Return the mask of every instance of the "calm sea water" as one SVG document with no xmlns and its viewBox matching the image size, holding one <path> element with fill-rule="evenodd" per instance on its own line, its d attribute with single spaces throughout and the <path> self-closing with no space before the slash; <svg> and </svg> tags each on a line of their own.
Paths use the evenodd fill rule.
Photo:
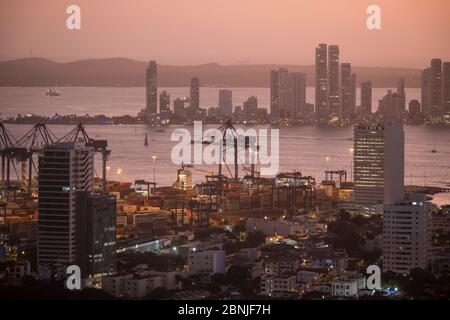
<svg viewBox="0 0 450 320">
<path fill-rule="evenodd" d="M 137 179 L 146 179 L 152 181 L 154 165 L 151 156 L 157 154 L 156 167 L 156 181 L 161 185 L 171 185 L 176 179 L 176 171 L 178 167 L 171 162 L 170 153 L 176 143 L 170 141 L 171 132 L 178 126 L 167 127 L 164 132 L 158 132 L 154 128 L 143 125 L 92 125 L 87 127 L 88 134 L 93 138 L 107 139 L 112 151 L 108 165 L 109 178 L 132 182 Z M 31 113 L 51 115 L 55 113 L 98 114 L 114 115 L 125 114 L 136 114 L 144 103 L 144 88 L 61 88 L 61 97 L 52 98 L 44 96 L 46 88 L 0 88 L 0 111 L 2 116 Z M 350 170 L 351 164 L 351 155 L 349 150 L 352 146 L 352 127 L 328 127 L 303 126 L 288 128 L 280 128 L 280 171 L 300 170 L 304 175 L 315 176 L 318 181 L 323 179 L 326 168 L 337 170 L 341 169 Z M 410 184 L 445 186 L 450 184 L 450 128 L 443 128 L 423 126 L 405 126 L 406 143 L 405 148 L 405 183 Z M 250 95 L 257 95 L 262 106 L 268 103 L 269 90 L 262 88 L 233 88 L 233 104 L 239 104 Z M 218 88 L 202 88 L 202 105 L 217 105 Z M 217 171 L 217 167 L 202 165 L 192 168 L 194 181 L 200 182 L 208 171 Z M 16 138 L 21 137 L 31 127 L 26 125 L 6 125 Z M 57 137 L 64 136 L 73 126 L 53 125 L 48 127 Z M 188 95 L 188 88 L 161 88 L 168 90 L 173 97 Z M 450 203 L 450 193 L 436 196 L 439 203 Z M 418 89 L 408 90 L 408 99 L 418 98 Z M 374 89 L 374 101 L 384 94 L 385 89 Z M 96 172 L 101 175 L 100 158 L 96 159 Z M 145 132 L 149 138 L 149 145 L 145 148 L 144 143 Z M 312 91 L 308 90 L 309 101 L 313 100 Z M 438 153 L 431 153 L 434 144 Z M 330 158 L 327 165 L 326 157 Z"/>
</svg>

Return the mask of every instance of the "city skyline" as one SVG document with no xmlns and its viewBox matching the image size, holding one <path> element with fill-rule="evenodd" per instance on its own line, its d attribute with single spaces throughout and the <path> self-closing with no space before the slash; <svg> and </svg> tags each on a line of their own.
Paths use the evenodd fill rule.
<svg viewBox="0 0 450 320">
<path fill-rule="evenodd" d="M 431 58 L 430 67 L 421 71 L 421 105 L 416 106 L 416 101 L 409 101 L 408 106 L 412 106 L 411 112 L 407 111 L 406 81 L 403 76 L 396 80 L 397 92 L 390 89 L 378 102 L 378 109 L 373 115 L 371 110 L 372 80 L 361 81 L 360 98 L 361 104 L 357 106 L 357 75 L 353 72 L 351 62 L 340 62 L 340 50 L 338 45 L 330 45 L 320 42 L 315 49 L 315 105 L 306 102 L 306 73 L 291 72 L 286 68 L 270 69 L 270 99 L 268 108 L 270 117 L 264 108 L 258 112 L 257 97 L 251 97 L 240 106 L 235 106 L 233 113 L 232 90 L 222 89 L 218 92 L 219 103 L 206 109 L 200 102 L 200 80 L 198 76 L 190 77 L 189 107 L 185 110 L 182 106 L 174 116 L 175 121 L 182 120 L 183 125 L 197 120 L 225 123 L 229 120 L 251 124 L 271 123 L 273 125 L 295 125 L 300 123 L 335 124 L 339 125 L 372 122 L 383 120 L 403 122 L 445 124 L 449 117 L 449 98 L 450 86 L 449 63 L 437 58 Z M 171 122 L 170 98 L 165 91 L 160 95 L 165 101 L 159 115 L 157 108 L 157 64 L 155 60 L 150 60 L 146 69 L 146 107 L 140 114 L 144 123 L 154 125 L 158 123 L 167 125 Z M 163 108 L 165 114 L 161 115 Z"/>
</svg>

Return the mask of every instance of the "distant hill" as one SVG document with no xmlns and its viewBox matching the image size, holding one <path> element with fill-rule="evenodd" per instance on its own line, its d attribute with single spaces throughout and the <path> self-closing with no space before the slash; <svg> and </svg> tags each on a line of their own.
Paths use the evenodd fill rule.
<svg viewBox="0 0 450 320">
<path fill-rule="evenodd" d="M 90 59 L 63 63 L 58 63 L 42 58 L 24 58 L 15 60 L 0 62 L 0 86 L 43 86 L 47 87 L 58 86 L 145 86 L 145 70 L 148 63 L 124 58 Z M 314 86 L 314 65 L 305 66 L 293 65 L 233 65 L 225 66 L 214 63 L 192 66 L 180 66 L 158 65 L 158 85 L 162 87 L 182 87 L 189 86 L 189 79 L 194 76 L 199 77 L 202 86 L 256 87 L 269 87 L 269 73 L 271 69 L 282 67 L 288 68 L 291 72 L 302 72 L 307 74 L 307 86 Z M 361 81 L 371 80 L 374 87 L 396 87 L 397 80 L 401 77 L 405 77 L 407 87 L 420 87 L 420 70 L 416 69 L 376 67 L 354 67 L 352 71 L 356 72 L 358 87 Z"/>
</svg>

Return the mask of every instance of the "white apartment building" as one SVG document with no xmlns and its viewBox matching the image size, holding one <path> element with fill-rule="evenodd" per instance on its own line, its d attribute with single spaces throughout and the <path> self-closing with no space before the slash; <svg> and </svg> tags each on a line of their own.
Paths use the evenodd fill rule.
<svg viewBox="0 0 450 320">
<path fill-rule="evenodd" d="M 287 257 L 283 258 L 279 257 L 275 257 L 273 258 L 265 259 L 264 272 L 267 275 L 278 275 L 291 274 L 295 274 L 299 268 L 299 259 L 295 258 Z"/>
<path fill-rule="evenodd" d="M 347 276 L 334 279 L 331 284 L 331 292 L 332 296 L 341 297 L 357 297 L 360 289 L 364 289 L 366 286 L 366 280 L 364 276 L 360 275 L 350 275 L 352 276 Z"/>
<path fill-rule="evenodd" d="M 397 203 L 384 206 L 383 237 L 383 272 L 392 271 L 398 273 L 407 274 L 412 268 L 420 268 L 425 269 L 430 262 L 431 240 L 431 203 L 427 202 L 424 195 L 414 195 Z"/>
<path fill-rule="evenodd" d="M 125 275 L 119 275 L 107 276 L 102 278 L 102 290 L 103 290 L 117 297 L 124 297 L 132 299 L 138 299 L 143 297 L 155 289 L 160 287 L 164 287 L 163 278 L 161 275 L 145 274 L 127 274 Z"/>
<path fill-rule="evenodd" d="M 281 292 L 288 293 L 293 293 L 297 292 L 297 283 L 295 275 L 276 276 L 270 275 L 265 275 L 261 277 L 261 295 L 270 296 L 278 295 L 276 294 Z"/>
<path fill-rule="evenodd" d="M 225 250 L 212 250 L 196 251 L 198 250 L 189 252 L 188 259 L 188 270 L 190 274 L 205 274 L 212 275 L 216 273 L 225 273 Z"/>
</svg>

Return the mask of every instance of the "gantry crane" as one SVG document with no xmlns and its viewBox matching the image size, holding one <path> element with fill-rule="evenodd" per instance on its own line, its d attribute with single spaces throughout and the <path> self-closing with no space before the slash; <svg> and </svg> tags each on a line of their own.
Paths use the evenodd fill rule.
<svg viewBox="0 0 450 320">
<path fill-rule="evenodd" d="M 21 172 L 22 188 L 25 189 L 25 169 L 28 161 L 28 192 L 31 193 L 32 189 L 32 177 L 33 169 L 37 172 L 36 164 L 33 157 L 40 152 L 46 147 L 52 145 L 57 138 L 43 123 L 37 123 L 17 141 L 2 125 L 2 142 L 5 146 L 2 152 L 2 182 L 5 178 L 4 169 L 4 164 L 6 160 L 6 183 L 5 188 L 8 189 L 11 187 L 10 181 L 11 177 L 11 164 L 16 169 L 14 160 L 21 165 Z M 16 170 L 16 174 L 19 175 Z"/>
<path fill-rule="evenodd" d="M 2 161 L 1 162 L 2 164 L 1 179 L 2 185 L 1 183 L 2 189 L 5 185 L 6 171 L 8 171 L 11 169 L 9 168 L 10 164 L 8 160 L 7 162 L 7 150 L 8 150 L 14 146 L 17 141 L 14 137 L 6 128 L 2 122 L 0 122 L 0 148 Z"/>
</svg>

